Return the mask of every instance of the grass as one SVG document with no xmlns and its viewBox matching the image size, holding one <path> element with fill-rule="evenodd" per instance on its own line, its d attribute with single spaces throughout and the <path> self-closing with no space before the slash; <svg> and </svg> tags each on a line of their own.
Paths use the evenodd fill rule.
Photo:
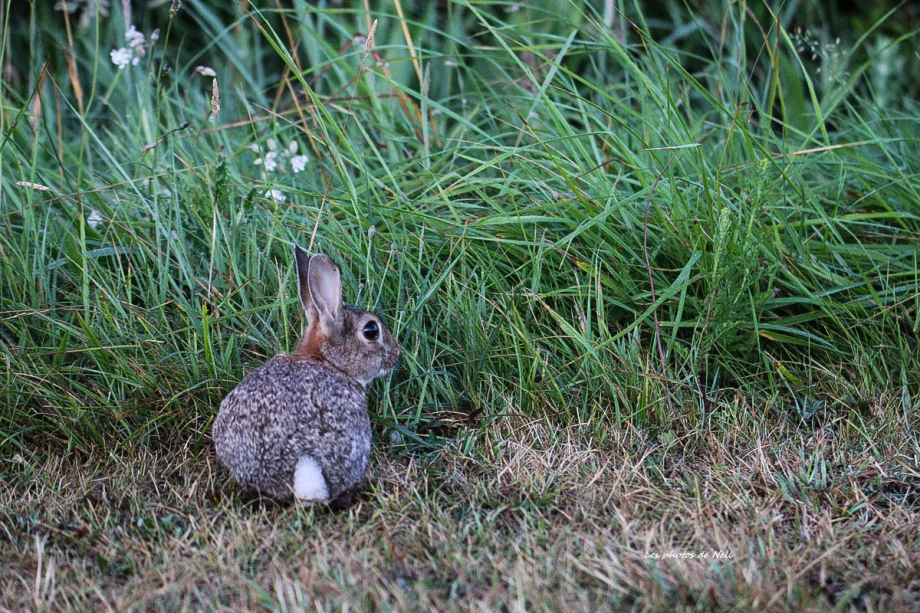
<svg viewBox="0 0 920 613">
<path fill-rule="evenodd" d="M 0 161 L 0 489 L 0 607 L 19 609 L 385 609 L 912 610 L 919 604 L 917 383 L 919 181 L 917 11 L 906 4 L 847 18 L 817 2 L 779 8 L 725 2 L 694 10 L 674 3 L 555 4 L 535 0 L 527 4 L 403 2 L 369 13 L 362 3 L 211 5 L 202 2 L 106 14 L 56 12 L 50 3 L 4 3 Z M 331 254 L 343 267 L 346 300 L 383 313 L 405 349 L 401 368 L 371 388 L 376 443 L 370 492 L 347 514 L 252 503 L 216 465 L 208 432 L 220 400 L 249 368 L 295 344 L 300 328 L 290 250 L 293 243 Z M 130 25 L 159 35 L 136 64 L 120 70 L 109 59 Z"/>
</svg>

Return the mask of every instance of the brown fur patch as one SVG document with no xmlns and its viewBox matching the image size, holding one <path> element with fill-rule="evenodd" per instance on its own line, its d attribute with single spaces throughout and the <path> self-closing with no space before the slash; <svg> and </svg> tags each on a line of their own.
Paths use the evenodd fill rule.
<svg viewBox="0 0 920 613">
<path fill-rule="evenodd" d="M 318 363 L 326 362 L 323 353 L 324 337 L 319 325 L 309 326 L 303 337 L 291 353 L 294 357 L 305 359 Z"/>
</svg>

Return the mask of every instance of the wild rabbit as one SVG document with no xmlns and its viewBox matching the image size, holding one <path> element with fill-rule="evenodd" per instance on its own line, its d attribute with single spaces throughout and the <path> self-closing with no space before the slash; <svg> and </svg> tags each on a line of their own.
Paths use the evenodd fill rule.
<svg viewBox="0 0 920 613">
<path fill-rule="evenodd" d="M 212 432 L 218 458 L 239 484 L 276 499 L 331 503 L 363 484 L 370 451 L 371 435 L 365 388 L 371 380 L 393 369 L 400 354 L 398 343 L 377 315 L 343 304 L 340 271 L 329 257 L 320 253 L 312 257 L 295 245 L 300 301 L 308 323 L 304 337 L 289 355 L 278 355 L 246 375 L 222 402 Z"/>
</svg>

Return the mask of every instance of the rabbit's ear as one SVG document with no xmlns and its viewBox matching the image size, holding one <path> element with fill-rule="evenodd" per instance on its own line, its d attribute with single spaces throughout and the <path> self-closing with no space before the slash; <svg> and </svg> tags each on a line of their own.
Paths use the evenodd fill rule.
<svg viewBox="0 0 920 613">
<path fill-rule="evenodd" d="M 310 259 L 308 274 L 309 292 L 315 310 L 319 317 L 319 321 L 325 333 L 332 334 L 338 331 L 342 325 L 343 313 L 342 287 L 340 271 L 328 256 L 321 254 L 317 254 Z"/>
<path fill-rule="evenodd" d="M 318 314 L 311 296 L 309 281 L 310 259 L 307 253 L 295 244 L 294 250 L 298 279 L 298 285 L 300 300 L 309 325 L 318 320 Z"/>
</svg>

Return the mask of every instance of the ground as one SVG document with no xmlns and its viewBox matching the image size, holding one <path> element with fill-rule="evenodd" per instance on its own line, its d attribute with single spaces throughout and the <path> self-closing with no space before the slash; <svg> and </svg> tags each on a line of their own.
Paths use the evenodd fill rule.
<svg viewBox="0 0 920 613">
<path fill-rule="evenodd" d="M 539 420 L 502 419 L 490 423 L 474 436 L 492 440 L 490 455 L 464 453 L 459 440 L 431 453 L 404 451 L 389 442 L 375 446 L 368 491 L 347 512 L 266 502 L 240 491 L 217 464 L 210 444 L 186 445 L 155 453 L 139 447 L 120 457 L 35 456 L 6 463 L 2 495 L 13 500 L 4 520 L 0 596 L 9 610 L 440 610 L 858 610 L 911 611 L 920 607 L 920 557 L 917 552 L 920 475 L 908 467 L 911 444 L 898 444 L 898 423 L 881 423 L 871 415 L 839 414 L 820 424 L 788 424 L 771 428 L 722 424 L 720 436 L 702 429 L 679 436 L 627 428 L 601 443 L 575 428 L 556 430 Z M 855 432 L 869 428 L 879 439 L 873 446 Z"/>
</svg>

